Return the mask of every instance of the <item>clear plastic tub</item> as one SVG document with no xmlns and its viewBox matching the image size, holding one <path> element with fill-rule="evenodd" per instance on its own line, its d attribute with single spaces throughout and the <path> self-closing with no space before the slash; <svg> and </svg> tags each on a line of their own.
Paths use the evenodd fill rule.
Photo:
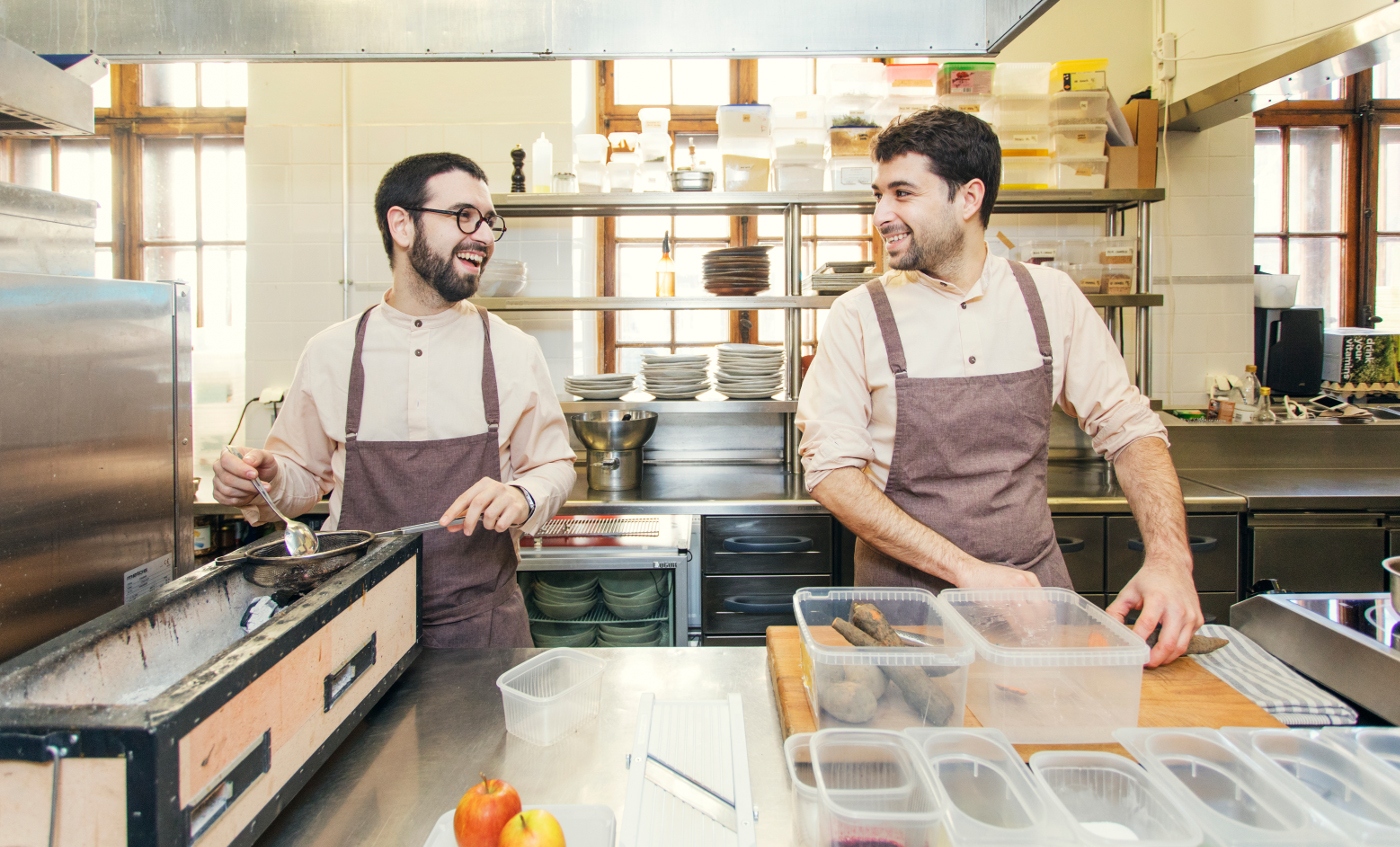
<svg viewBox="0 0 1400 847">
<path fill-rule="evenodd" d="M 1052 149 L 1058 156 L 1104 156 L 1107 125 L 1102 123 L 1089 123 L 1087 124 L 1061 124 L 1054 126 L 1052 133 Z"/>
<path fill-rule="evenodd" d="M 1017 247 L 1018 260 L 1023 263 L 1030 264 L 1042 264 L 1060 261 L 1060 253 L 1063 247 L 1063 242 L 1057 239 L 1031 238 L 1023 240 Z"/>
<path fill-rule="evenodd" d="M 770 159 L 765 157 L 734 155 L 726 153 L 722 157 L 723 185 L 725 191 L 767 191 L 769 185 Z"/>
<path fill-rule="evenodd" d="M 994 122 L 999 125 L 1012 126 L 1034 126 L 1048 125 L 1050 120 L 1050 95 L 1042 93 L 1036 94 L 1015 94 L 1001 95 L 995 98 L 995 113 Z"/>
<path fill-rule="evenodd" d="M 671 113 L 670 109 L 665 107 L 645 107 L 638 110 L 638 116 L 642 126 L 643 133 L 652 132 L 667 133 Z"/>
<path fill-rule="evenodd" d="M 1106 88 L 1106 72 L 1108 64 L 1108 59 L 1090 59 L 1088 60 L 1067 60 L 1054 63 L 1051 69 L 1049 78 L 1051 91 L 1063 90 L 1068 91 L 1101 90 Z"/>
<path fill-rule="evenodd" d="M 939 842 L 946 799 L 927 779 L 912 741 L 901 733 L 877 730 L 829 729 L 812 734 L 808 743 L 819 802 L 817 845 L 902 845 L 906 847 L 930 847 Z"/>
<path fill-rule="evenodd" d="M 963 726 L 967 669 L 975 655 L 961 627 L 949 624 L 949 610 L 929 591 L 921 589 L 838 588 L 804 588 L 794 594 L 793 603 L 801 638 L 801 663 L 804 686 L 819 728 L 853 725 L 837 718 L 823 705 L 833 686 L 854 683 L 883 689 L 874 693 L 873 716 L 856 725 L 893 729 L 923 726 Z M 853 603 L 875 603 L 893 628 L 908 633 L 911 641 L 926 641 L 930 646 L 854 647 L 831 626 L 835 618 L 850 620 Z M 883 673 L 869 679 L 871 671 L 894 666 L 916 670 L 928 676 L 930 700 L 917 709 L 895 685 L 883 684 Z"/>
<path fill-rule="evenodd" d="M 874 169 L 872 161 L 867 157 L 831 157 L 829 165 L 832 190 L 868 190 L 873 180 Z"/>
<path fill-rule="evenodd" d="M 1096 847 L 1109 847 L 1127 841 L 1134 841 L 1147 847 L 1193 847 L 1203 840 L 1202 830 L 1171 798 L 1163 788 L 1152 782 L 1140 766 L 1115 753 L 1083 751 L 1040 751 L 1031 756 L 1030 765 L 1034 778 L 1055 807 L 1059 809 L 1081 844 Z"/>
<path fill-rule="evenodd" d="M 878 98 L 884 96 L 887 88 L 885 78 L 886 66 L 879 62 L 849 62 L 830 65 L 829 70 L 829 90 L 833 96 L 861 96 Z"/>
<path fill-rule="evenodd" d="M 771 115 L 774 128 L 826 127 L 825 97 L 820 95 L 773 96 L 771 104 L 772 111 Z"/>
<path fill-rule="evenodd" d="M 1055 93 L 1050 96 L 1050 119 L 1052 124 L 1074 124 L 1107 123 L 1109 91 L 1064 91 Z"/>
<path fill-rule="evenodd" d="M 775 149 L 797 145 L 804 145 L 813 146 L 820 150 L 824 150 L 828 139 L 829 129 L 823 125 L 816 127 L 784 127 L 774 126 L 772 133 L 772 144 Z"/>
<path fill-rule="evenodd" d="M 1060 251 L 1057 258 L 1060 262 L 1069 263 L 1098 263 L 1098 258 L 1094 250 L 1095 244 L 1095 239 L 1087 238 L 1070 238 L 1059 240 Z"/>
<path fill-rule="evenodd" d="M 999 62 L 996 66 L 993 82 L 993 93 L 997 95 L 1022 94 L 1044 94 L 1052 67 L 1052 63 L 1029 63 Z"/>
<path fill-rule="evenodd" d="M 1316 809 L 1336 827 L 1350 836 L 1355 843 L 1367 845 L 1400 845 L 1400 785 L 1381 778 L 1348 753 L 1323 742 L 1316 730 L 1225 728 L 1221 733 L 1232 743 L 1254 756 L 1275 779 Z"/>
<path fill-rule="evenodd" d="M 833 157 L 858 157 L 869 158 L 871 145 L 880 131 L 879 127 L 832 127 L 829 131 L 829 146 Z"/>
<path fill-rule="evenodd" d="M 852 96 L 836 96 L 827 98 L 825 106 L 827 123 L 827 127 L 849 126 L 863 122 L 875 122 L 875 108 L 882 98 L 850 95 Z"/>
<path fill-rule="evenodd" d="M 581 162 L 576 167 L 576 173 L 580 193 L 602 193 L 606 190 L 607 182 L 607 166 L 601 163 Z"/>
<path fill-rule="evenodd" d="M 746 104 L 742 105 L 722 105 L 717 108 L 716 119 L 720 136 L 745 137 L 768 137 L 771 129 L 771 107 L 767 105 Z"/>
<path fill-rule="evenodd" d="M 600 705 L 602 674 L 606 662 L 580 651 L 568 648 L 556 648 L 537 655 L 500 675 L 495 683 L 502 694 L 506 731 L 528 742 L 543 746 L 551 745 L 583 723 L 597 717 Z"/>
<path fill-rule="evenodd" d="M 1209 844 L 1225 847 L 1275 847 L 1282 845 L 1346 845 L 1348 841 L 1265 772 L 1257 762 L 1225 740 L 1217 730 L 1198 728 L 1168 729 L 1121 729 L 1113 735 L 1147 769 L 1150 780 L 1167 791 L 1202 829 Z"/>
<path fill-rule="evenodd" d="M 921 64 L 903 64 L 885 65 L 884 70 L 884 78 L 889 88 L 889 95 L 897 97 L 909 96 L 922 97 L 933 96 L 936 92 L 936 79 L 940 65 L 936 63 L 923 63 Z"/>
<path fill-rule="evenodd" d="M 1105 265 L 1115 265 L 1136 266 L 1137 238 L 1129 236 L 1106 236 L 1096 238 L 1092 241 L 1096 256 L 1093 260 Z"/>
<path fill-rule="evenodd" d="M 810 740 L 812 733 L 795 733 L 784 741 L 784 751 L 791 784 L 792 818 L 794 843 L 800 847 L 816 844 L 819 836 L 819 821 L 820 805 L 815 779 L 811 765 Z"/>
<path fill-rule="evenodd" d="M 974 115 L 989 123 L 994 122 L 994 109 L 995 101 L 989 95 L 973 94 L 944 94 L 939 97 L 939 105 Z"/>
<path fill-rule="evenodd" d="M 583 163 L 595 163 L 600 164 L 606 161 L 609 144 L 608 138 L 602 135 L 592 134 L 582 134 L 574 136 L 574 147 L 578 162 Z"/>
<path fill-rule="evenodd" d="M 1004 157 L 1035 156 L 1043 157 L 1050 155 L 1050 131 L 1048 126 L 1007 126 L 997 125 L 996 132 Z"/>
<path fill-rule="evenodd" d="M 993 81 L 996 65 L 991 62 L 947 62 L 939 69 L 937 80 L 937 93 L 941 95 L 948 94 L 991 95 L 993 91 Z"/>
<path fill-rule="evenodd" d="M 1061 266 L 1076 284 L 1080 291 L 1086 294 L 1099 294 L 1104 293 L 1103 266 L 1096 263 L 1066 263 Z"/>
<path fill-rule="evenodd" d="M 1056 166 L 1056 183 L 1059 189 L 1103 189 L 1106 184 L 1108 156 L 1091 156 L 1079 157 L 1057 156 L 1055 160 Z"/>
<path fill-rule="evenodd" d="M 1091 602 L 1064 588 L 989 590 L 949 590 L 940 595 L 969 630 L 978 655 L 969 672 L 967 704 L 983 726 L 1001 728 L 1014 743 L 1087 743 L 1111 741 L 1114 729 L 1137 726 L 1144 664 L 1151 652 L 1144 641 Z"/>
<path fill-rule="evenodd" d="M 1045 189 L 1054 187 L 1054 170 L 1052 166 L 1053 160 L 1050 156 L 1003 156 L 1001 189 Z"/>
<path fill-rule="evenodd" d="M 640 163 L 623 162 L 613 161 L 606 165 L 609 185 L 609 193 L 625 193 L 634 191 L 638 179 L 638 175 L 641 167 Z"/>
<path fill-rule="evenodd" d="M 872 110 L 873 121 L 885 126 L 896 118 L 905 118 L 916 113 L 934 108 L 939 105 L 939 98 L 931 92 L 921 96 L 903 96 L 886 98 L 875 105 Z"/>
<path fill-rule="evenodd" d="M 1368 763 L 1379 772 L 1388 774 L 1392 779 L 1400 780 L 1400 729 L 1364 729 L 1355 731 L 1352 737 L 1355 751 L 1361 760 Z"/>
<path fill-rule="evenodd" d="M 929 778 L 948 799 L 944 823 L 947 845 L 984 845 L 994 847 L 1064 843 L 1066 826 L 1049 804 L 1022 761 L 1003 733 L 991 729 L 905 730 L 918 749 Z"/>
<path fill-rule="evenodd" d="M 819 158 L 815 162 L 773 161 L 776 191 L 823 191 L 826 172 L 825 160 Z"/>
</svg>

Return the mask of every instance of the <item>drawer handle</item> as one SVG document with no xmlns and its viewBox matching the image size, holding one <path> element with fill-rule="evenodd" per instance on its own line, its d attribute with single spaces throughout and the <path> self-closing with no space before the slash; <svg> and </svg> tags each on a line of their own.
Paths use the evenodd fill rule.
<svg viewBox="0 0 1400 847">
<path fill-rule="evenodd" d="M 239 756 L 196 800 L 183 810 L 184 825 L 188 838 L 184 843 L 189 844 L 194 842 L 238 800 L 252 783 L 271 768 L 270 730 L 266 730 L 261 737 L 242 752 Z"/>
<path fill-rule="evenodd" d="M 1072 553 L 1084 551 L 1086 545 L 1085 540 L 1080 538 L 1066 537 L 1057 537 L 1057 543 L 1059 548 L 1062 553 Z"/>
<path fill-rule="evenodd" d="M 814 545 L 810 538 L 795 536 L 739 536 L 724 539 L 723 546 L 726 551 L 737 553 L 795 553 L 813 551 Z"/>
<path fill-rule="evenodd" d="M 1189 545 L 1192 552 L 1199 553 L 1211 552 L 1217 548 L 1219 540 L 1213 537 L 1193 535 L 1189 537 Z M 1145 552 L 1145 548 L 1141 538 L 1131 538 L 1126 542 L 1129 549 L 1136 552 Z"/>
<path fill-rule="evenodd" d="M 347 690 L 370 668 L 375 664 L 377 656 L 377 633 L 374 633 L 359 651 L 358 651 L 339 668 L 324 677 L 324 712 L 329 712 Z"/>
<path fill-rule="evenodd" d="M 726 611 L 744 614 L 780 614 L 793 612 L 792 595 L 756 595 L 752 596 L 724 597 L 723 606 Z"/>
</svg>

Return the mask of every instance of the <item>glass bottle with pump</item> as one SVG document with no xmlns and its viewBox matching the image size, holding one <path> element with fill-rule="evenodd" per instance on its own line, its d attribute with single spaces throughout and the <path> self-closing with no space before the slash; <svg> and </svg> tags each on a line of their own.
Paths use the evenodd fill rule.
<svg viewBox="0 0 1400 847">
<path fill-rule="evenodd" d="M 1262 387 L 1259 391 L 1259 400 L 1258 409 L 1255 415 L 1255 422 L 1262 424 L 1274 424 L 1278 422 L 1278 418 L 1276 414 L 1272 409 L 1271 389 L 1268 387 Z"/>
<path fill-rule="evenodd" d="M 662 257 L 657 266 L 656 275 L 656 297 L 675 297 L 675 265 L 670 254 L 671 250 L 668 231 L 663 237 Z"/>
</svg>

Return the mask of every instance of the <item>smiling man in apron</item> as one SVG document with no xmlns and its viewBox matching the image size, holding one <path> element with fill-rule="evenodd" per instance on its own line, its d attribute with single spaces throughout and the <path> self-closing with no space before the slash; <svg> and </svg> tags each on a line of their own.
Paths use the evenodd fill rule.
<svg viewBox="0 0 1400 847">
<path fill-rule="evenodd" d="M 1112 461 L 1147 546 L 1144 566 L 1108 609 L 1120 621 L 1133 608 L 1142 610 L 1134 630 L 1145 638 L 1160 624 L 1162 631 L 1149 664 L 1155 666 L 1180 656 L 1203 620 L 1193 582 L 1183 500 L 1161 421 L 1129 380 L 1121 355 L 1102 321 L 1070 278 L 1059 270 L 1011 262 L 988 254 L 985 233 L 1000 181 L 1000 146 L 991 127 L 969 114 L 939 108 L 897 120 L 875 141 L 875 224 L 885 241 L 891 271 L 835 301 L 802 389 L 797 417 L 806 484 L 812 495 L 857 535 L 857 585 L 986 588 L 1052 586 L 1071 588 L 1048 507 L 1047 466 L 1051 408 L 1059 403 L 1092 439 L 1096 451 Z"/>
<path fill-rule="evenodd" d="M 265 481 L 275 502 L 289 515 L 301 514 L 330 492 L 330 515 L 324 527 L 380 531 L 436 519 L 445 524 L 462 515 L 465 526 L 423 535 L 423 644 L 428 647 L 532 646 L 523 598 L 515 580 L 518 536 L 553 516 L 575 483 L 574 454 L 541 349 L 533 338 L 468 302 L 506 224 L 494 211 L 485 174 L 472 160 L 450 152 L 413 156 L 389 168 L 376 193 L 376 213 L 394 281 L 381 303 L 318 334 L 307 343 L 281 411 L 262 450 L 245 450 L 246 463 L 225 451 L 216 467 L 215 496 L 222 503 L 241 506 L 248 521 L 259 523 L 274 519 L 249 482 L 255 474 Z"/>
</svg>

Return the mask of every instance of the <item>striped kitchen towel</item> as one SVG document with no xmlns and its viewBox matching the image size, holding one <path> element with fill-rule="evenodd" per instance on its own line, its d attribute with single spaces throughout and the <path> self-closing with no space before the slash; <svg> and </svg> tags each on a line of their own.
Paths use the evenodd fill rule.
<svg viewBox="0 0 1400 847">
<path fill-rule="evenodd" d="M 1217 651 L 1192 657 L 1200 664 L 1283 723 L 1292 726 L 1356 725 L 1358 714 L 1343 701 L 1306 679 L 1237 630 L 1224 625 L 1207 625 L 1200 628 L 1197 634 L 1226 639 L 1231 643 Z"/>
</svg>

